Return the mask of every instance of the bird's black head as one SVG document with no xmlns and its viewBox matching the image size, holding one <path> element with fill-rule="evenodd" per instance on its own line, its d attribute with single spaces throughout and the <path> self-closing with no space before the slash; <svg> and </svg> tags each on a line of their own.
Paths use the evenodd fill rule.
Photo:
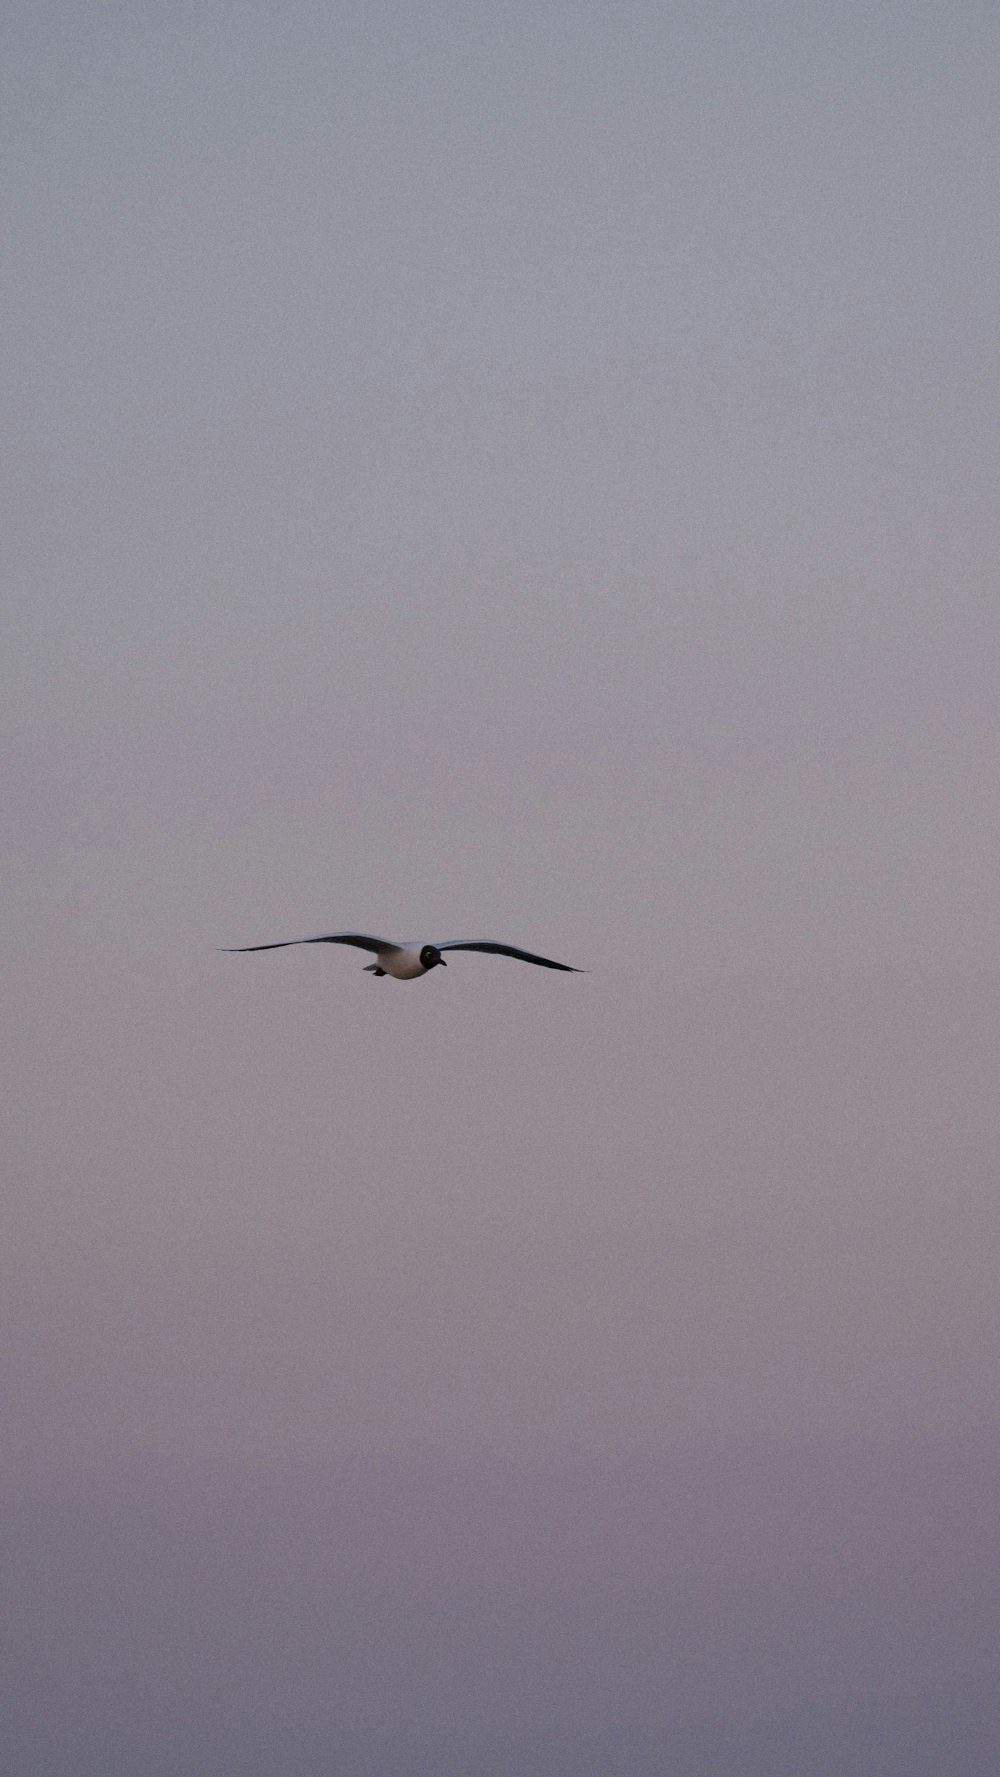
<svg viewBox="0 0 1000 1777">
<path fill-rule="evenodd" d="M 446 966 L 438 948 L 432 945 L 428 944 L 422 947 L 420 953 L 420 962 L 425 970 L 429 970 L 437 965 Z"/>
</svg>

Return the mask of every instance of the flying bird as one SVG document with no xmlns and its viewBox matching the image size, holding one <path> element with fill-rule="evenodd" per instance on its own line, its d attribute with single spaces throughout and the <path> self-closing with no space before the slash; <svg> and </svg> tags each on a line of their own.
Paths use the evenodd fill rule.
<svg viewBox="0 0 1000 1777">
<path fill-rule="evenodd" d="M 399 981 L 420 978 L 438 965 L 446 966 L 443 951 L 465 950 L 507 956 L 548 968 L 568 972 L 584 972 L 525 950 L 495 941 L 451 941 L 439 944 L 397 943 L 379 937 L 352 932 L 343 932 L 269 944 L 240 947 L 225 947 L 228 954 L 241 954 L 287 947 L 296 944 L 337 944 L 355 947 L 372 953 L 377 959 L 365 969 L 376 977 L 391 976 Z"/>
</svg>

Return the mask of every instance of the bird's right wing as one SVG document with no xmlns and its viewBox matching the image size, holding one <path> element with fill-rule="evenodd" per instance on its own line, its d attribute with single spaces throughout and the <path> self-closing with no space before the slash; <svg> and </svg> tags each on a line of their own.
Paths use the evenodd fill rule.
<svg viewBox="0 0 1000 1777">
<path fill-rule="evenodd" d="M 316 944 L 323 943 L 348 945 L 366 950 L 378 956 L 383 956 L 392 952 L 399 948 L 396 944 L 383 938 L 351 932 L 329 934 L 288 941 L 244 947 L 220 947 L 230 954 L 254 952 L 286 947 L 298 944 Z"/>
<path fill-rule="evenodd" d="M 441 951 L 463 950 L 507 956 L 548 968 L 565 972 L 586 972 L 510 945 L 495 941 L 452 941 L 440 944 L 436 947 Z"/>
</svg>

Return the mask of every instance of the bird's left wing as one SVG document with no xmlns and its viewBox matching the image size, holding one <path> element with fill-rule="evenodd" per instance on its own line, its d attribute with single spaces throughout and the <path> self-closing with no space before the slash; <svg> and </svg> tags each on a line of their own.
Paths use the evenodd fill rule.
<svg viewBox="0 0 1000 1777">
<path fill-rule="evenodd" d="M 437 945 L 439 951 L 461 950 L 503 955 L 553 969 L 568 972 L 585 972 L 575 968 L 501 942 L 491 941 L 453 941 Z"/>
<path fill-rule="evenodd" d="M 298 944 L 330 943 L 347 945 L 363 949 L 380 956 L 390 953 L 399 947 L 392 942 L 378 937 L 355 933 L 337 933 L 275 943 L 243 947 L 221 947 L 228 953 L 245 953 L 292 946 Z"/>
</svg>

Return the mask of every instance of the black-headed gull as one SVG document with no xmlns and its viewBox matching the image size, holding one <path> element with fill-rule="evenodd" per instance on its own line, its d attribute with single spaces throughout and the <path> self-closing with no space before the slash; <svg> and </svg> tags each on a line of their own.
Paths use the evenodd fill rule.
<svg viewBox="0 0 1000 1777">
<path fill-rule="evenodd" d="M 572 967 L 510 945 L 494 941 L 451 941 L 439 944 L 397 943 L 383 938 L 352 932 L 342 932 L 276 943 L 241 947 L 226 947 L 227 953 L 238 954 L 288 947 L 295 944 L 339 944 L 351 946 L 373 953 L 377 959 L 365 969 L 377 977 L 388 975 L 398 980 L 417 979 L 439 965 L 445 966 L 444 951 L 463 950 L 508 956 L 548 968 L 568 972 L 583 972 Z"/>
</svg>

